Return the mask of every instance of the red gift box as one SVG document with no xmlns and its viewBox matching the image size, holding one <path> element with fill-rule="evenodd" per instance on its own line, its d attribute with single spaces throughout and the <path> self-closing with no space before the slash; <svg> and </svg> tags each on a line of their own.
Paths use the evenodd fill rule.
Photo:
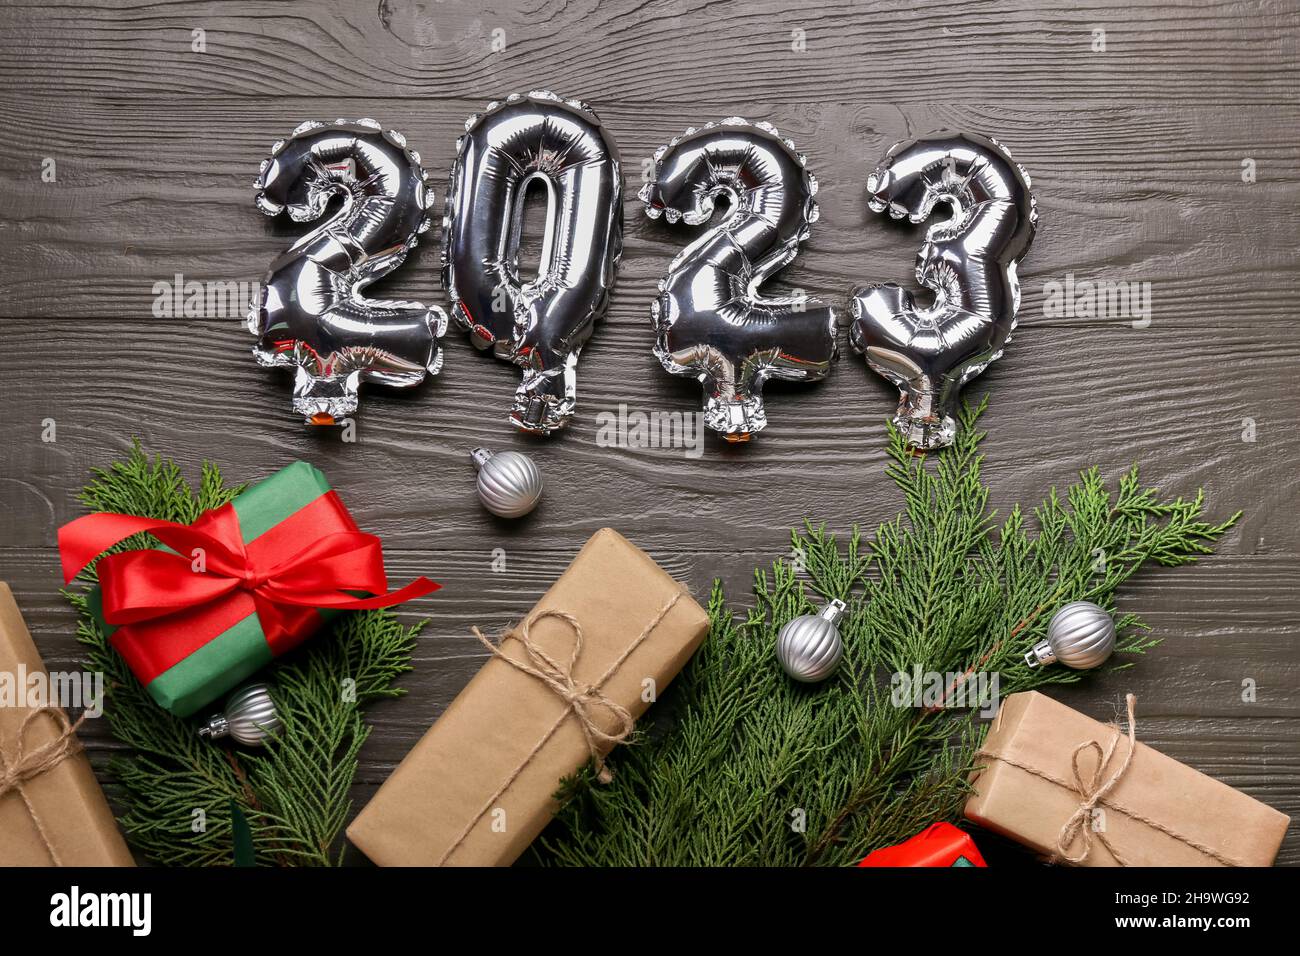
<svg viewBox="0 0 1300 956">
<path fill-rule="evenodd" d="M 859 863 L 858 867 L 942 867 L 965 866 L 983 867 L 987 866 L 970 836 L 949 823 L 941 822 L 933 825 L 901 844 L 873 851 Z"/>
<path fill-rule="evenodd" d="M 179 716 L 188 716 L 310 636 L 334 611 L 387 607 L 434 591 L 438 586 L 422 577 L 398 591 L 388 593 L 379 538 L 361 532 L 323 474 L 305 462 L 296 462 L 243 492 L 229 504 L 201 515 L 192 525 L 110 513 L 90 514 L 59 529 L 59 544 L 66 583 L 109 547 L 137 533 L 152 533 L 166 548 L 128 551 L 101 557 L 96 566 L 101 587 L 90 595 L 91 610 L 111 634 L 110 641 L 158 703 Z"/>
</svg>

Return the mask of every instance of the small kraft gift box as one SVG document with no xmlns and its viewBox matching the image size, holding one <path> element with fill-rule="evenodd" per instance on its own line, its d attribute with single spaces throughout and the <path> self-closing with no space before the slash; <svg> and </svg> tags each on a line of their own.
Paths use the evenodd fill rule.
<svg viewBox="0 0 1300 956">
<path fill-rule="evenodd" d="M 0 708 L 0 866 L 131 866 L 135 865 L 67 715 L 50 699 L 52 683 L 7 584 L 0 582 L 0 679 L 10 682 Z"/>
<path fill-rule="evenodd" d="M 594 758 L 599 776 L 606 773 L 601 760 L 677 674 L 702 641 L 708 629 L 708 615 L 681 586 L 644 553 L 610 528 L 597 532 L 529 614 L 498 645 L 487 644 L 492 656 L 397 768 L 348 829 L 350 841 L 379 865 L 509 865 L 526 849 L 554 815 L 560 781 Z"/>
<path fill-rule="evenodd" d="M 1002 703 L 983 746 L 964 813 L 973 822 L 1018 841 L 1054 861 L 1084 866 L 1268 866 L 1273 863 L 1290 821 L 1286 815 L 1137 741 L 1136 700 L 1128 694 L 1127 727 L 1101 723 L 1040 693 L 1026 692 L 1010 695 Z"/>
</svg>

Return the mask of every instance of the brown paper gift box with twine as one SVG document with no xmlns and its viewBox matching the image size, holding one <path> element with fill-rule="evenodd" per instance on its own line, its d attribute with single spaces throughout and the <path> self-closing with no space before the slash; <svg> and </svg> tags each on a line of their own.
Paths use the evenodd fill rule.
<svg viewBox="0 0 1300 956">
<path fill-rule="evenodd" d="M 706 636 L 709 616 L 688 593 L 648 556 L 610 528 L 597 532 L 525 619 L 496 646 L 479 635 L 493 655 L 390 776 L 348 829 L 349 840 L 379 865 L 510 865 L 553 818 L 559 782 L 592 758 L 603 776 L 603 756 L 632 730 L 633 723 L 673 679 Z"/>
<path fill-rule="evenodd" d="M 1134 695 L 1128 695 L 1127 727 L 1100 723 L 1036 691 L 1012 694 L 1003 701 L 978 758 L 981 767 L 972 776 L 974 791 L 963 811 L 968 819 L 1028 846 L 1056 862 L 1087 866 L 1269 866 L 1274 862 L 1290 820 L 1284 814 L 1141 743 Z"/>
<path fill-rule="evenodd" d="M 122 837 L 90 765 L 75 736 L 75 727 L 58 707 L 0 706 L 0 866 L 134 866 L 134 861 Z M 16 681 L 20 670 L 29 676 L 46 670 L 7 584 L 0 582 L 0 670 Z"/>
</svg>

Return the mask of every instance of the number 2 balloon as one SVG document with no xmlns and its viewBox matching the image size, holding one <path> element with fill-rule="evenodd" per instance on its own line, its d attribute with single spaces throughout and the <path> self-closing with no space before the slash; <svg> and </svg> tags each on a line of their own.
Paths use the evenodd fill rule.
<svg viewBox="0 0 1300 956">
<path fill-rule="evenodd" d="M 473 344 L 521 367 L 524 373 L 511 407 L 510 420 L 518 429 L 547 435 L 569 424 L 576 406 L 576 369 L 582 348 L 606 306 L 622 249 L 621 173 L 617 149 L 588 105 L 545 91 L 535 91 L 490 104 L 482 115 L 471 116 L 457 145 L 443 226 L 443 281 L 458 321 L 468 330 Z M 548 200 L 544 242 L 536 277 L 520 276 L 519 257 L 526 193 L 534 182 L 544 187 Z"/>
<path fill-rule="evenodd" d="M 710 222 L 717 198 L 724 197 L 729 208 L 724 218 L 688 245 L 672 262 L 652 309 L 657 338 L 654 352 L 668 373 L 697 378 L 705 389 L 705 423 L 731 441 L 747 441 L 767 424 L 761 388 L 769 378 L 810 381 L 824 379 L 836 354 L 836 320 L 831 308 L 800 298 L 763 298 L 758 290 L 767 279 L 794 260 L 818 216 L 816 179 L 806 170 L 804 157 L 770 125 L 734 117 L 688 131 L 655 153 L 654 179 L 640 192 L 647 216 L 697 226 Z"/>
<path fill-rule="evenodd" d="M 900 388 L 900 403 L 894 421 L 909 444 L 927 451 L 952 444 L 956 430 L 955 410 L 960 389 L 1000 356 L 1014 329 L 1020 301 L 1017 264 L 1028 252 L 1036 230 L 1037 212 L 1029 177 L 997 141 L 977 134 L 937 133 L 893 146 L 868 180 L 869 206 L 874 211 L 921 224 L 941 202 L 951 207 L 951 217 L 930 227 L 917 259 L 916 279 L 935 294 L 932 307 L 918 308 L 909 292 L 890 282 L 853 290 L 850 340 L 855 350 L 864 354 L 870 367 Z"/>
<path fill-rule="evenodd" d="M 272 263 L 247 325 L 258 340 L 253 352 L 260 365 L 293 367 L 295 374 L 293 409 L 313 425 L 334 425 L 357 410 L 360 383 L 370 381 L 397 387 L 413 386 L 439 371 L 443 360 L 439 342 L 448 320 L 443 310 L 414 302 L 371 300 L 360 294 L 366 285 L 398 268 L 430 224 L 426 211 L 433 201 L 418 154 L 406 147 L 405 138 L 369 119 L 355 121 L 306 122 L 273 146 L 256 182 L 258 208 L 269 217 L 286 210 L 296 223 L 320 219 L 334 197 L 342 200 L 340 207 L 322 224 L 302 237 Z"/>
</svg>

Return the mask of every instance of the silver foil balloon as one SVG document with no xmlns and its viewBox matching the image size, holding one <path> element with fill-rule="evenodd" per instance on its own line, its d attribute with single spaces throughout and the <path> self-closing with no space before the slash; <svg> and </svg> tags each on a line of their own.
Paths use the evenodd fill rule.
<svg viewBox="0 0 1300 956">
<path fill-rule="evenodd" d="M 916 279 L 935 294 L 930 308 L 919 308 L 909 292 L 890 282 L 855 289 L 852 295 L 851 345 L 865 356 L 870 367 L 900 388 L 900 405 L 894 421 L 910 445 L 927 450 L 951 445 L 956 433 L 956 406 L 960 389 L 1001 355 L 1015 327 L 1020 300 L 1017 264 L 1029 251 L 1038 217 L 1029 177 L 999 142 L 978 134 L 940 132 L 893 146 L 868 180 L 870 209 L 917 223 L 925 221 L 939 203 L 951 207 L 951 217 L 929 227 L 917 259 Z"/>
<path fill-rule="evenodd" d="M 471 452 L 471 457 L 478 471 L 477 489 L 480 500 L 488 510 L 499 517 L 518 518 L 532 511 L 539 501 L 543 490 L 543 483 L 540 471 L 532 459 L 521 453 L 510 451 L 493 453 L 482 447 Z"/>
<path fill-rule="evenodd" d="M 457 321 L 468 330 L 473 344 L 521 367 L 524 372 L 510 411 L 510 422 L 524 431 L 547 435 L 569 424 L 576 406 L 576 370 L 580 353 L 607 304 L 622 250 L 621 168 L 616 146 L 588 105 L 545 91 L 535 91 L 490 104 L 482 114 L 469 117 L 464 135 L 458 139 L 443 225 L 443 278 Z M 535 182 L 546 189 L 548 205 L 543 247 L 536 277 L 519 275 L 519 252 L 526 193 Z"/>
<path fill-rule="evenodd" d="M 272 262 L 247 325 L 258 340 L 253 352 L 260 364 L 294 369 L 293 409 L 312 425 L 334 425 L 357 410 L 361 382 L 369 381 L 396 387 L 413 387 L 440 370 L 443 358 L 439 343 L 448 321 L 442 309 L 405 301 L 371 300 L 360 294 L 367 285 L 398 268 L 430 224 L 429 210 L 434 198 L 417 155 L 396 131 L 385 131 L 372 119 L 301 124 L 288 139 L 275 143 L 256 180 L 258 209 L 270 217 L 286 210 L 295 223 L 318 220 L 337 197 L 342 200 L 336 211 Z"/>
<path fill-rule="evenodd" d="M 1073 669 L 1093 669 L 1104 663 L 1113 653 L 1116 642 L 1116 628 L 1112 615 L 1093 602 L 1077 601 L 1066 605 L 1056 612 L 1049 625 L 1047 637 L 1025 654 L 1025 661 L 1031 668 L 1059 662 Z"/>
<path fill-rule="evenodd" d="M 686 132 L 656 152 L 654 178 L 640 193 L 647 216 L 698 226 L 711 221 L 717 199 L 724 196 L 729 210 L 723 219 L 689 244 L 672 262 L 651 310 L 656 334 L 655 354 L 668 373 L 697 378 L 705 388 L 705 423 L 731 441 L 747 441 L 767 424 L 761 388 L 769 378 L 810 382 L 827 376 L 836 353 L 836 317 L 830 308 L 800 297 L 764 298 L 759 287 L 794 259 L 818 216 L 816 179 L 807 171 L 805 158 L 769 124 L 733 117 Z"/>
<path fill-rule="evenodd" d="M 282 725 L 268 687 L 260 683 L 246 686 L 232 694 L 227 701 L 223 712 L 214 716 L 204 725 L 199 728 L 198 734 L 205 739 L 218 739 L 228 736 L 237 742 L 246 746 L 263 746 L 267 738 L 278 733 Z"/>
<path fill-rule="evenodd" d="M 839 667 L 843 654 L 843 644 L 837 625 L 847 609 L 844 602 L 833 598 L 818 614 L 799 616 L 788 622 L 778 635 L 776 650 L 778 661 L 789 676 L 800 682 L 810 683 L 825 680 Z"/>
</svg>

